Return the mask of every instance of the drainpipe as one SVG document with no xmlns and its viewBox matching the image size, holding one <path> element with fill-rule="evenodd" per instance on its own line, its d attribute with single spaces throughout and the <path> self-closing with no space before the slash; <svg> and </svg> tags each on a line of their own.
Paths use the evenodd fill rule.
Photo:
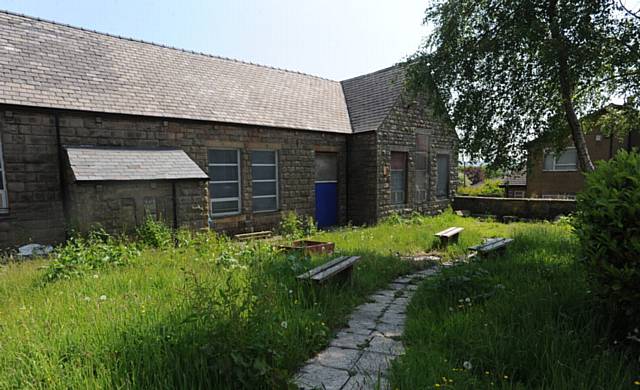
<svg viewBox="0 0 640 390">
<path fill-rule="evenodd" d="M 178 217 L 176 189 L 176 181 L 172 179 L 171 183 L 172 187 L 172 195 L 173 217 L 173 241 L 174 247 L 178 247 L 177 231 L 178 227 Z"/>
<path fill-rule="evenodd" d="M 172 187 L 172 194 L 173 214 L 173 228 L 175 232 L 178 228 L 178 214 L 177 205 L 176 186 L 176 182 L 177 181 L 173 180 L 171 181 Z"/>
<path fill-rule="evenodd" d="M 349 207 L 350 185 L 349 181 L 350 157 L 349 159 L 350 151 L 350 142 L 352 142 L 351 135 L 346 135 L 346 143 L 345 141 L 346 146 L 345 167 L 345 185 L 346 193 L 345 200 L 346 222 L 348 223 L 350 220 L 351 212 Z M 339 208 L 338 211 L 339 213 Z"/>
<path fill-rule="evenodd" d="M 64 151 L 61 140 L 61 135 L 59 113 L 55 111 L 54 115 L 54 119 L 57 147 L 57 156 L 58 168 L 59 182 L 62 204 L 63 219 L 64 223 L 65 240 L 69 238 L 68 223 L 68 217 L 69 213 L 68 208 L 68 198 L 67 200 L 68 193 L 66 188 L 66 184 L 64 179 L 65 175 L 64 164 Z"/>
</svg>

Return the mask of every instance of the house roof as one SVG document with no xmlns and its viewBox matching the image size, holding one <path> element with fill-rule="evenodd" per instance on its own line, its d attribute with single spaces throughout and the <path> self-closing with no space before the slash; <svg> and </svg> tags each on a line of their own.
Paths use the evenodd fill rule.
<svg viewBox="0 0 640 390">
<path fill-rule="evenodd" d="M 352 127 L 354 133 L 373 131 L 377 130 L 399 97 L 403 89 L 404 83 L 404 72 L 401 66 L 393 66 L 376 72 L 342 81 L 343 88 L 346 100 Z"/>
<path fill-rule="evenodd" d="M 66 147 L 70 167 L 76 181 L 95 181 L 150 180 L 193 179 L 207 180 L 208 176 L 184 151 L 177 149 L 155 149 L 121 148 L 81 147 Z"/>
<path fill-rule="evenodd" d="M 0 10 L 0 103 L 52 108 L 176 118 L 194 119 L 341 133 L 352 133 L 351 125 L 342 86 L 340 82 L 300 73 L 202 54 L 105 34 Z M 352 79 L 344 85 L 354 85 Z"/>
<path fill-rule="evenodd" d="M 501 186 L 526 186 L 527 184 L 527 177 L 525 173 L 516 173 L 502 178 L 502 182 Z"/>
</svg>

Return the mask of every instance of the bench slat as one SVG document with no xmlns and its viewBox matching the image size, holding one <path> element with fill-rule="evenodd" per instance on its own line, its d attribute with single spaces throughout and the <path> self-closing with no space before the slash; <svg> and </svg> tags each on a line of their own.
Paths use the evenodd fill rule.
<svg viewBox="0 0 640 390">
<path fill-rule="evenodd" d="M 254 238 L 267 238 L 271 236 L 273 232 L 269 231 L 258 231 L 260 232 L 255 232 L 238 234 L 234 235 L 235 239 L 243 241 L 244 240 L 248 240 Z"/>
<path fill-rule="evenodd" d="M 353 266 L 353 264 L 357 262 L 360 258 L 359 256 L 353 256 L 319 273 L 317 273 L 311 277 L 312 280 L 320 282 L 332 276 L 333 275 L 338 273 L 349 267 Z"/>
<path fill-rule="evenodd" d="M 484 253 L 501 248 L 507 245 L 513 241 L 513 239 L 503 238 L 488 239 L 485 243 L 475 246 L 469 247 L 469 249 Z"/>
<path fill-rule="evenodd" d="M 464 230 L 464 228 L 458 227 L 451 227 L 435 234 L 435 236 L 442 237 L 442 236 L 446 237 L 450 237 L 454 235 L 458 234 Z"/>
<path fill-rule="evenodd" d="M 310 278 L 314 275 L 323 271 L 347 259 L 349 257 L 345 256 L 343 256 L 332 260 L 319 266 L 312 269 L 296 277 L 299 279 L 305 279 Z"/>
</svg>

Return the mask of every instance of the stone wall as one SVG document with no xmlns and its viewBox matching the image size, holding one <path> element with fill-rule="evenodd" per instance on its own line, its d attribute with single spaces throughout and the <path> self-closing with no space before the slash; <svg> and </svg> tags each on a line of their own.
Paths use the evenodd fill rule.
<svg viewBox="0 0 640 390">
<path fill-rule="evenodd" d="M 230 233 L 268 229 L 280 222 L 282 211 L 292 210 L 304 215 L 315 215 L 314 156 L 316 151 L 337 152 L 339 167 L 338 181 L 339 223 L 347 223 L 346 208 L 346 135 L 338 134 L 214 123 L 197 121 L 37 109 L 0 105 L 0 133 L 5 160 L 9 203 L 9 215 L 0 215 L 0 246 L 20 244 L 31 241 L 45 243 L 62 241 L 65 236 L 65 229 L 56 132 L 56 114 L 58 118 L 61 145 L 68 146 L 92 145 L 103 146 L 156 147 L 174 147 L 182 149 L 207 173 L 207 150 L 215 148 L 236 148 L 241 150 L 242 212 L 238 215 L 213 219 L 214 229 Z M 253 213 L 251 199 L 250 153 L 252 149 L 269 149 L 278 151 L 280 211 L 268 213 Z"/>
<path fill-rule="evenodd" d="M 454 210 L 466 210 L 475 215 L 493 215 L 500 218 L 507 216 L 514 216 L 522 218 L 545 220 L 551 220 L 560 215 L 567 215 L 575 211 L 577 203 L 573 200 L 518 198 L 503 198 L 485 197 L 455 196 L 453 204 Z"/>
<path fill-rule="evenodd" d="M 357 225 L 366 224 L 371 224 L 376 221 L 377 209 L 377 140 L 375 131 L 351 135 L 348 140 L 349 160 L 348 165 L 349 187 L 348 210 L 348 217 L 351 222 Z"/>
<path fill-rule="evenodd" d="M 76 231 L 87 232 L 96 227 L 101 227 L 110 232 L 131 232 L 148 217 L 161 220 L 169 226 L 174 226 L 174 220 L 178 227 L 185 227 L 196 231 L 208 227 L 208 214 L 207 185 L 206 181 L 188 180 L 175 181 L 175 202 L 173 183 L 168 181 L 75 182 L 68 185 L 66 194 L 69 206 L 69 226 Z"/>
<path fill-rule="evenodd" d="M 427 104 L 409 103 L 402 96 L 381 125 L 377 132 L 378 174 L 378 203 L 377 217 L 381 218 L 392 212 L 399 212 L 404 213 L 416 211 L 426 214 L 446 208 L 454 196 L 457 185 L 458 139 L 454 130 L 443 122 L 436 120 L 431 112 L 424 108 Z M 408 152 L 407 191 L 407 203 L 400 207 L 391 204 L 390 193 L 390 166 L 391 152 Z M 428 135 L 428 164 L 427 199 L 423 201 L 416 199 L 415 178 L 416 129 L 424 129 Z M 436 160 L 438 153 L 449 154 L 449 196 L 440 198 L 436 197 L 437 169 Z"/>
</svg>

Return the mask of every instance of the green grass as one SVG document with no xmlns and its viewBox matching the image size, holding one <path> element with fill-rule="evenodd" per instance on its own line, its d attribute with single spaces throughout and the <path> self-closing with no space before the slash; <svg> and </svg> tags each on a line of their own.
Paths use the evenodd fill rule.
<svg viewBox="0 0 640 390">
<path fill-rule="evenodd" d="M 587 337 L 580 327 L 558 326 L 550 330 L 574 332 L 557 340 L 547 337 L 552 318 L 572 324 L 587 324 L 582 274 L 571 266 L 570 255 L 574 245 L 567 230 L 546 224 L 503 224 L 484 222 L 447 213 L 433 218 L 394 219 L 369 228 L 345 228 L 317 234 L 314 238 L 333 241 L 340 254 L 360 254 L 363 260 L 357 265 L 352 285 L 312 288 L 295 280 L 296 275 L 328 259 L 319 257 L 311 259 L 278 254 L 265 243 L 242 246 L 211 235 L 184 237 L 180 248 L 146 249 L 125 262 L 100 262 L 101 255 L 113 256 L 112 251 L 94 252 L 95 267 L 63 268 L 60 280 L 47 280 L 49 260 L 39 260 L 0 266 L 0 388 L 284 388 L 299 365 L 327 345 L 333 333 L 344 325 L 348 314 L 372 292 L 385 286 L 390 280 L 417 267 L 396 256 L 432 251 L 436 242 L 432 234 L 449 226 L 465 227 L 459 244 L 449 248 L 444 255 L 449 258 L 463 254 L 465 248 L 491 236 L 518 236 L 511 253 L 531 253 L 506 263 L 498 261 L 466 266 L 446 274 L 482 267 L 489 271 L 488 279 L 507 287 L 484 299 L 503 308 L 484 318 L 477 300 L 472 308 L 449 313 L 448 308 L 463 293 L 455 285 L 435 288 L 430 284 L 420 288 L 412 305 L 407 331 L 408 355 L 394 370 L 396 383 L 403 388 L 432 388 L 438 376 L 450 376 L 464 359 L 482 368 L 484 355 L 459 352 L 480 350 L 494 355 L 492 372 L 504 372 L 527 385 L 548 384 L 566 365 L 580 372 L 600 365 L 609 371 L 611 384 L 630 383 L 629 367 L 615 351 L 608 354 L 597 349 L 598 341 Z M 515 342 L 516 331 L 491 340 L 485 332 L 503 333 L 511 323 L 523 326 L 522 332 L 533 332 L 545 348 L 537 349 L 526 343 Z M 595 353 L 591 361 L 571 362 L 577 356 L 571 346 Z M 528 306 L 540 320 L 533 321 L 508 305 Z M 520 283 L 531 283 L 529 295 L 516 295 Z M 548 296 L 551 290 L 550 307 L 535 300 Z M 553 286 L 563 282 L 567 288 L 548 290 Z M 563 363 L 550 367 L 550 359 L 558 359 Z M 574 372 L 563 379 L 573 379 L 579 375 Z M 532 365 L 527 377 L 521 370 Z M 73 259 L 73 249 L 63 254 Z M 528 323 L 542 326 L 534 331 Z M 520 367 L 512 362 L 521 358 Z M 535 375 L 546 376 L 547 383 Z"/>
<path fill-rule="evenodd" d="M 598 314 L 592 310 L 593 305 L 582 265 L 574 261 L 576 243 L 567 226 L 539 225 L 520 225 L 512 232 L 515 240 L 505 256 L 475 262 L 446 270 L 439 276 L 422 284 L 410 304 L 404 339 L 408 353 L 394 364 L 391 378 L 395 388 L 408 389 L 445 388 L 465 389 L 494 388 L 517 389 L 613 389 L 640 388 L 635 382 L 640 378 L 640 366 L 629 357 L 633 355 L 622 349 L 606 344 Z"/>
</svg>

